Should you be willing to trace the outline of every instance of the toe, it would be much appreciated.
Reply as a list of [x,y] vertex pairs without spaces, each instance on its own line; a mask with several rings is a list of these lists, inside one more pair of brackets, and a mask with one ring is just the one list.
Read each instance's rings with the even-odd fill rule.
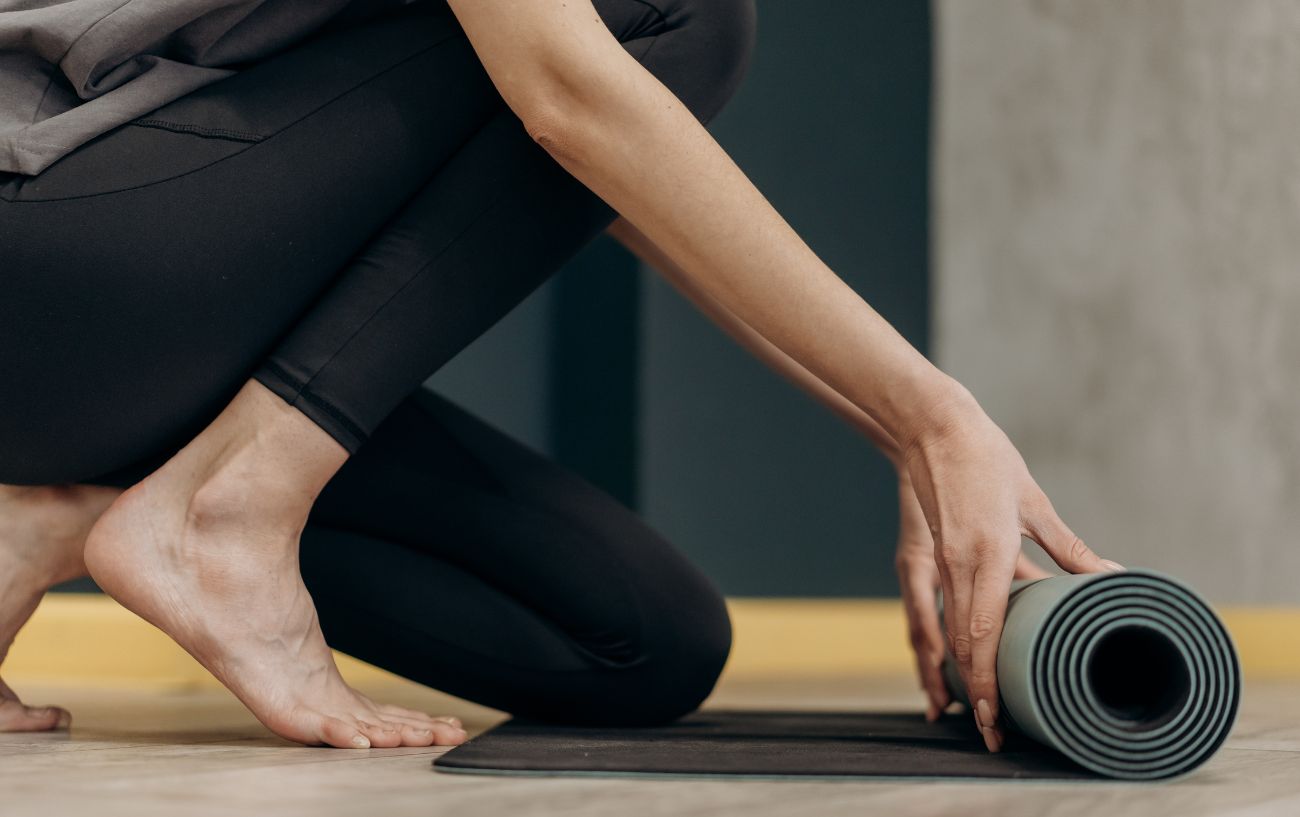
[[389,712],[381,712],[380,717],[385,720],[391,722],[416,726],[420,728],[431,729],[440,725],[450,725],[458,729],[463,727],[458,719],[443,717],[434,718],[426,715],[411,716],[404,714]]
[[380,704],[376,706],[380,712],[387,716],[396,716],[403,719],[428,724],[432,722],[439,721],[450,723],[454,726],[459,727],[463,726],[461,720],[454,716],[432,716],[424,712],[395,705],[387,704]]
[[358,727],[369,740],[373,748],[390,748],[401,746],[403,742],[402,730],[397,725],[384,722],[376,718],[373,722],[358,718],[357,723]]
[[[445,717],[433,718],[426,716],[418,718],[411,718],[397,714],[388,714],[382,717],[391,722],[410,727],[421,732],[428,731],[432,736],[432,743],[439,745],[454,745],[462,743],[469,739],[469,734],[460,723],[460,718]],[[430,745],[426,743],[419,745]]]
[[420,747],[432,745],[435,741],[436,737],[434,730],[426,726],[418,725],[407,722],[395,723],[401,732],[403,745]]
[[50,731],[70,723],[70,713],[58,707],[28,707],[13,699],[0,700],[0,732],[23,732]]
[[327,745],[342,748],[370,748],[372,744],[368,736],[359,729],[357,724],[343,719],[331,717],[324,717],[319,730],[319,741]]
[[449,723],[438,721],[433,724],[432,728],[435,733],[435,745],[458,745],[468,739],[468,733],[462,727],[454,726]]

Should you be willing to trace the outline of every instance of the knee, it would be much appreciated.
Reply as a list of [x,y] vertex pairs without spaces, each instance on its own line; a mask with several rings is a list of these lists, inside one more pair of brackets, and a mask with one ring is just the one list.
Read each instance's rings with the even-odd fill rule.
[[702,60],[701,71],[710,82],[711,111],[707,118],[711,118],[735,93],[748,71],[756,45],[757,27],[757,15],[755,0],[688,0],[686,4],[689,15],[686,24],[701,42],[706,55]]
[[669,723],[699,708],[715,688],[731,650],[732,627],[723,598],[713,591],[695,600],[682,605],[670,611],[646,612],[655,618],[638,660],[605,676],[600,694],[587,696],[584,717],[588,722],[608,726],[651,726]]

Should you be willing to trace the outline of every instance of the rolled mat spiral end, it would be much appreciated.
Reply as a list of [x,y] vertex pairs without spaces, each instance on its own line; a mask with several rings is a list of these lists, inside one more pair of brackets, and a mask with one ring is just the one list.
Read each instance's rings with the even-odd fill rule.
[[[1112,778],[1140,780],[1163,779],[1187,774],[1208,761],[1220,748],[1235,723],[1241,692],[1241,664],[1228,630],[1209,604],[1187,584],[1156,571],[1136,569],[1120,572],[1066,575],[1013,584],[997,658],[1001,708],[1008,726],[1056,750],[1085,768]],[[954,698],[969,705],[952,655],[945,656],[943,673]]]

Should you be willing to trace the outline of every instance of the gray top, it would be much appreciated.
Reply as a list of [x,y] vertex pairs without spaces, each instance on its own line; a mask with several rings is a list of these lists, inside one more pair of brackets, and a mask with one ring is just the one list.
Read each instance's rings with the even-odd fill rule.
[[234,74],[238,70],[222,66],[257,60],[293,44],[339,14],[365,12],[414,0],[0,0],[0,170],[33,176],[85,142],[207,84]]

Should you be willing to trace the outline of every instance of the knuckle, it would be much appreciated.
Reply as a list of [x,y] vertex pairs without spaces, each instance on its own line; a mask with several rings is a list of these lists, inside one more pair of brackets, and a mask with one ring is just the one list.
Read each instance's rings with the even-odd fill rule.
[[991,669],[983,667],[972,667],[969,673],[969,683],[973,687],[984,689],[990,688],[995,684],[996,678],[995,672]]
[[963,634],[953,637],[953,652],[958,662],[965,666],[969,665],[971,660],[971,640],[969,636]]
[[945,542],[936,550],[936,556],[939,561],[948,566],[956,566],[964,564],[965,560],[965,550],[954,544]]
[[996,552],[997,548],[997,543],[990,538],[983,537],[975,541],[972,549],[976,556],[982,559],[992,552]]
[[977,612],[972,614],[970,621],[970,630],[972,638],[977,639],[985,639],[991,636],[996,632],[998,625],[997,619],[991,614],[984,612]]
[[1068,556],[1073,561],[1083,561],[1092,556],[1091,550],[1078,535],[1074,535],[1070,544],[1067,549]]

